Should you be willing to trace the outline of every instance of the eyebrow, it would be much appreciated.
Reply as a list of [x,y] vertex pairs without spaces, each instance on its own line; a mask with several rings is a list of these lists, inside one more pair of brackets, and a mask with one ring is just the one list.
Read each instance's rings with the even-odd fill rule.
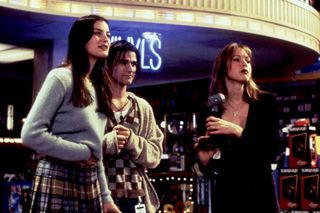
[[127,62],[133,63],[137,63],[137,60],[130,60],[123,58],[121,58],[117,61],[122,62],[124,62],[129,63]]
[[[99,28],[93,28],[93,30],[97,30],[98,31],[103,32],[103,30]],[[106,31],[106,33],[110,33],[110,31]]]
[[243,55],[245,56],[239,55],[232,55],[232,57],[239,57],[250,58],[250,56],[248,55]]

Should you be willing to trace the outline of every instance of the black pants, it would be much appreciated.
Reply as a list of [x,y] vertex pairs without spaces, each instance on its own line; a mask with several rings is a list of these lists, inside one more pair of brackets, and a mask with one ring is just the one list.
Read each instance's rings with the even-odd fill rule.
[[139,201],[138,202],[138,198],[114,198],[115,203],[123,213],[135,213],[135,205],[137,205]]

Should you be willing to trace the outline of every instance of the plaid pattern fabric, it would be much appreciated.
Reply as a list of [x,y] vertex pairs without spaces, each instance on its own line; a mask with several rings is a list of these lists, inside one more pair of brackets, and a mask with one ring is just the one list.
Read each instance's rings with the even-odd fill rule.
[[[139,169],[135,163],[130,159],[129,153],[125,150],[117,155],[113,156],[108,156],[104,158],[104,165],[105,165],[109,188],[112,192],[112,196],[118,198],[136,198],[139,196],[144,197],[145,194],[143,190],[142,183],[142,178],[139,173]],[[130,108],[125,116],[123,125],[129,128],[134,122],[138,122],[138,109],[137,104],[131,97],[130,99],[132,103]],[[114,117],[110,119],[107,126],[107,130],[111,131],[115,125],[117,125],[116,119]]]
[[83,166],[75,164],[71,162],[69,163],[65,161],[44,159],[39,161],[33,183],[32,192],[32,199],[30,212],[44,213],[53,212],[76,213],[97,213],[102,212],[102,202],[97,173],[97,166]]

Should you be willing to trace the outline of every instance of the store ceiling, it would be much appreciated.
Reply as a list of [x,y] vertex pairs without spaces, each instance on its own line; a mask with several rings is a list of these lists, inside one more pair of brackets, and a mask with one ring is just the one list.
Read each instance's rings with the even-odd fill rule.
[[[317,60],[318,54],[312,50],[302,46],[282,40],[240,32],[209,28],[171,25],[118,21],[110,20],[111,33],[114,35],[129,35],[137,38],[141,37],[143,32],[157,32],[161,39],[161,48],[156,51],[162,59],[162,63],[160,69],[155,72],[143,72],[138,75],[135,82],[135,86],[139,86],[159,84],[205,78],[210,75],[214,59],[216,55],[222,47],[231,42],[240,42],[248,45],[253,49],[254,55],[254,74],[255,78],[276,77],[290,74],[296,70],[313,63]],[[32,48],[40,42],[53,40],[65,42],[70,28],[75,19],[74,17],[66,17],[21,11],[0,7],[0,42],[23,47]],[[12,69],[10,76],[19,78],[22,75],[26,75],[26,70],[20,69]],[[8,70],[1,70],[1,67],[9,67],[0,63],[0,75]],[[32,76],[32,71],[27,74]],[[150,62],[146,61],[146,67]]]

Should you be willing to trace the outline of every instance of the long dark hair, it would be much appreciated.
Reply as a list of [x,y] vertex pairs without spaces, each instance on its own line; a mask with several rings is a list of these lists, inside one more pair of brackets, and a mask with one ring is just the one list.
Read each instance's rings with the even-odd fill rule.
[[[86,48],[86,44],[91,38],[93,34],[94,30],[94,24],[98,21],[104,21],[109,25],[108,21],[104,18],[100,16],[96,15],[87,15],[89,16],[84,16],[76,20],[70,30],[68,40],[68,50],[65,63],[62,65],[71,67],[74,83],[71,101],[75,107],[83,107],[87,106],[94,101],[85,85],[84,80],[87,74],[90,69],[90,65],[88,55]],[[91,72],[90,78],[95,88],[97,96],[98,102],[98,111],[108,115],[112,113],[111,108],[111,99],[112,95],[109,80],[108,74],[104,71],[105,63],[105,59],[100,59],[94,66]]]
[[[252,62],[252,53],[251,49],[247,46],[243,44],[235,43],[231,43],[227,45],[226,45],[218,55],[216,58],[213,68],[211,78],[211,83],[209,89],[209,95],[220,93],[227,95],[227,90],[225,82],[225,77],[227,76],[228,70],[230,66],[231,61],[234,50],[237,48],[243,49],[248,55]],[[249,80],[245,85],[245,90],[243,99],[248,102],[250,100],[256,101],[258,98],[258,94],[260,90],[257,85],[251,77]]]

